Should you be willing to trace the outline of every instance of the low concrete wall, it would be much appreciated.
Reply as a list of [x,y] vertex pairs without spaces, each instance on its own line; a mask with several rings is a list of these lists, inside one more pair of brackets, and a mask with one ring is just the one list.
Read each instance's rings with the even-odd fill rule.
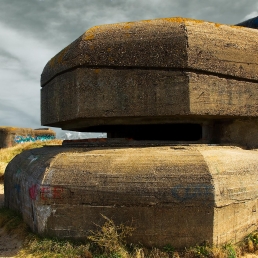
[[15,146],[15,145],[20,143],[37,141],[38,140],[43,141],[48,140],[55,139],[56,135],[56,133],[52,130],[48,128],[43,128],[35,129],[27,128],[7,127],[0,127],[0,148],[5,148]]
[[116,224],[123,223],[131,223],[135,230],[130,241],[134,243],[141,243],[147,246],[163,246],[169,243],[178,248],[199,244],[206,240],[213,244],[222,244],[229,241],[236,242],[257,228],[258,168],[258,152],[254,150],[244,150],[238,147],[197,145],[184,146],[178,145],[155,146],[156,143],[148,142],[143,145],[119,146],[115,147],[101,142],[97,144],[88,142],[88,146],[74,147],[47,147],[26,151],[15,157],[7,167],[5,175],[5,205],[22,213],[24,219],[34,231],[44,235],[50,235],[65,238],[85,238],[90,234],[90,230],[96,230],[96,224],[100,225],[104,223],[101,214],[113,219]]

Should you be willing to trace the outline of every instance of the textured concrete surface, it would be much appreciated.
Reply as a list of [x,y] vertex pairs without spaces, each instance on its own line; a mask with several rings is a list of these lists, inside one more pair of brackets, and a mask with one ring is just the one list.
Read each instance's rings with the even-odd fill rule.
[[104,125],[133,124],[147,124],[155,120],[162,124],[168,120],[173,121],[185,115],[187,120],[200,119],[208,119],[230,117],[257,117],[258,70],[257,66],[258,54],[257,48],[258,31],[251,29],[180,18],[168,18],[146,21],[98,26],[92,28],[49,61],[42,74],[41,81],[42,88],[41,95],[41,120],[43,125],[60,127],[64,129],[85,131],[98,130],[105,130]]
[[99,69],[79,68],[73,71],[62,74],[54,79],[42,89],[41,96],[41,116],[42,124],[61,127],[64,129],[78,130],[89,130],[88,127],[110,124],[147,124],[151,121],[158,121],[158,123],[162,123],[175,120],[182,120],[184,115],[187,119],[212,119],[216,118],[257,117],[258,113],[258,83],[222,78],[212,75],[198,74],[190,72],[172,71],[144,70],[133,69],[129,70]]
[[156,68],[181,68],[193,69],[230,76],[258,80],[257,66],[258,58],[257,45],[258,31],[252,29],[234,26],[230,26],[203,21],[180,18],[165,18],[150,20],[106,25],[96,26],[90,29],[50,60],[44,69],[41,79],[42,87],[55,76],[68,70],[82,65],[87,66],[123,67]]
[[32,128],[21,128],[13,127],[1,126],[0,129],[0,148],[4,148],[11,147],[17,144],[29,141],[42,140],[52,139],[56,137],[56,133],[52,130],[48,128],[30,129]]
[[167,243],[171,243],[175,247],[193,246],[206,240],[214,244],[221,244],[229,241],[236,242],[257,227],[257,184],[258,152],[254,150],[244,150],[237,147],[197,145],[170,145],[151,147],[152,142],[145,142],[144,146],[124,147],[100,146],[68,147],[47,147],[26,151],[19,155],[8,165],[5,176],[5,206],[22,212],[24,219],[34,231],[44,235],[50,235],[67,238],[81,238],[87,236],[90,230],[96,230],[95,223],[101,225],[103,221],[102,214],[111,218],[117,223],[132,223],[136,229],[130,241],[150,246],[163,246]]

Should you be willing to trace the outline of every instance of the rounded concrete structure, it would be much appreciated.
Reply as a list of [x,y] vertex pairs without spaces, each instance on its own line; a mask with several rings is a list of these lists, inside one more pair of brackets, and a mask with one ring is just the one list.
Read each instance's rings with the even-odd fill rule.
[[163,246],[169,243],[178,248],[195,245],[205,241],[215,244],[220,244],[230,241],[236,242],[257,227],[258,167],[258,152],[245,150],[236,147],[197,145],[186,146],[169,144],[163,145],[156,142],[139,142],[129,141],[118,144],[109,142],[89,143],[80,146],[47,147],[26,151],[19,155],[8,165],[5,175],[5,204],[10,208],[21,211],[24,219],[34,231],[44,235],[50,235],[65,238],[83,238],[88,236],[91,230],[96,230],[96,224],[103,225],[102,214],[114,220],[116,224],[122,223],[131,225],[136,228],[130,241],[134,243],[141,243],[147,246]]

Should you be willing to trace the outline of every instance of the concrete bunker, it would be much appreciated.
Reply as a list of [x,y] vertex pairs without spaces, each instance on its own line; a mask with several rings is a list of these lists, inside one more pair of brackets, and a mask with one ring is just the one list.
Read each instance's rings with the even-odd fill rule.
[[257,131],[258,119],[258,72],[257,67],[258,53],[257,49],[258,31],[249,29],[181,18],[169,18],[99,26],[91,28],[48,62],[41,75],[41,124],[69,130],[107,132],[107,139],[65,141],[61,147],[47,147],[27,151],[18,156],[8,165],[5,176],[5,205],[22,213],[24,219],[35,232],[66,238],[84,238],[99,224],[103,222],[102,214],[113,219],[117,223],[134,222],[135,231],[130,241],[148,246],[163,246],[169,242],[177,249],[207,241],[216,245],[229,241],[236,242],[248,233],[257,228],[258,168],[258,135]]
[[55,139],[56,135],[56,133],[52,130],[48,128],[40,128],[36,129],[26,128],[19,128],[15,127],[1,126],[0,129],[0,148],[5,148],[14,146],[20,143],[36,141],[38,140],[43,141],[48,140]]

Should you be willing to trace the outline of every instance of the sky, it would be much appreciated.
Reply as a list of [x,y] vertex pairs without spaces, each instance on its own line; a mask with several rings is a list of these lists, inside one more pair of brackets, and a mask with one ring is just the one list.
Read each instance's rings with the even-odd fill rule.
[[[11,126],[37,128],[42,127],[40,123],[40,76],[45,65],[52,57],[91,27],[96,25],[168,17],[183,17],[209,21],[218,23],[235,24],[258,15],[258,4],[257,0],[166,0],[0,0],[0,122],[0,126]],[[61,131],[57,131],[59,136]]]

